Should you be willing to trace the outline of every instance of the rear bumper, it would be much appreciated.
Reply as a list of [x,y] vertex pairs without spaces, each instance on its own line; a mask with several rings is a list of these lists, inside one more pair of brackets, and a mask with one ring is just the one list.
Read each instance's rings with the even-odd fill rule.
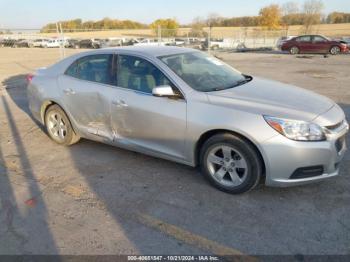
[[[272,138],[264,142],[262,145],[266,159],[265,158],[266,170],[266,185],[273,186],[283,187],[300,185],[327,179],[339,175],[339,165],[344,156],[347,149],[345,139],[346,134],[348,131],[348,127],[346,126],[342,130],[335,135],[328,137],[326,141],[314,142],[303,142],[293,141],[281,135]],[[322,167],[322,174],[317,174],[313,176],[295,179],[292,175],[298,169],[316,167]]]

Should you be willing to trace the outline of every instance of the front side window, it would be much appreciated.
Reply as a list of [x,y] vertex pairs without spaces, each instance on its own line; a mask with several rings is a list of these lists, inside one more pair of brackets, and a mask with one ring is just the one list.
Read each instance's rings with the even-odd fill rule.
[[93,55],[84,57],[79,59],[70,66],[67,70],[65,74],[79,79],[89,81],[106,84],[114,84],[114,76],[113,71],[111,68],[113,60],[113,55],[109,54],[102,54],[100,55]]
[[178,54],[159,57],[159,59],[165,63],[170,69],[186,82],[189,86],[198,91],[207,92],[223,90],[235,87],[251,80],[251,78],[245,76],[228,65],[217,59],[201,52],[192,52],[188,53]]
[[319,36],[314,36],[313,41],[316,42],[325,42],[328,40],[324,38],[325,37]]
[[146,93],[152,93],[152,89],[157,86],[168,85],[173,87],[171,83],[168,79],[159,69],[149,62],[141,58],[125,55],[120,55],[118,62],[118,69],[117,86],[134,90]]

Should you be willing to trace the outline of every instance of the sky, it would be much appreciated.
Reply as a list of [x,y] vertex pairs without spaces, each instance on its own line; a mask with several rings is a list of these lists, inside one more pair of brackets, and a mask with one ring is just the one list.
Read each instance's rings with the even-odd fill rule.
[[[0,0],[0,28],[40,29],[46,23],[77,18],[81,18],[84,20],[97,20],[107,17],[117,19],[129,19],[145,23],[150,23],[156,19],[161,18],[175,18],[182,24],[190,23],[194,18],[199,16],[204,17],[211,13],[215,13],[221,16],[230,17],[257,15],[261,7],[274,3],[283,4],[289,0],[96,0]],[[335,11],[350,12],[349,0],[324,0],[325,6],[324,13],[329,13]],[[300,5],[301,7],[304,0],[296,0]]]

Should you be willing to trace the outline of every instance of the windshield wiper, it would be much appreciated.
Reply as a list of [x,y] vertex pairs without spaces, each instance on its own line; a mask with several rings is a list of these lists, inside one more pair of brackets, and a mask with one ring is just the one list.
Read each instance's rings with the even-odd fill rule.
[[243,80],[238,81],[235,86],[237,86],[242,85],[251,81],[252,81],[253,77],[248,75],[244,75],[243,73],[243,75],[245,79]]
[[251,81],[252,81],[253,77],[251,76],[242,74],[243,77],[244,75],[244,79],[236,82],[234,85],[228,86],[224,88],[216,88],[213,90],[211,91],[219,91],[229,89],[242,85]]

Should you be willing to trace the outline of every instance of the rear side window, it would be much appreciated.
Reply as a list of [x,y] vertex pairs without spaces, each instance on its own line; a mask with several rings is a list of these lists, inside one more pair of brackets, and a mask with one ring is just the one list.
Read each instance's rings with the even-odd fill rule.
[[81,58],[76,61],[66,70],[65,74],[78,79],[89,81],[106,84],[114,84],[115,82],[114,70],[112,69],[113,55],[109,54],[103,54],[99,55],[94,55],[88,56]]
[[301,42],[311,42],[311,36],[300,36],[302,37],[298,37],[296,40],[296,41]]

